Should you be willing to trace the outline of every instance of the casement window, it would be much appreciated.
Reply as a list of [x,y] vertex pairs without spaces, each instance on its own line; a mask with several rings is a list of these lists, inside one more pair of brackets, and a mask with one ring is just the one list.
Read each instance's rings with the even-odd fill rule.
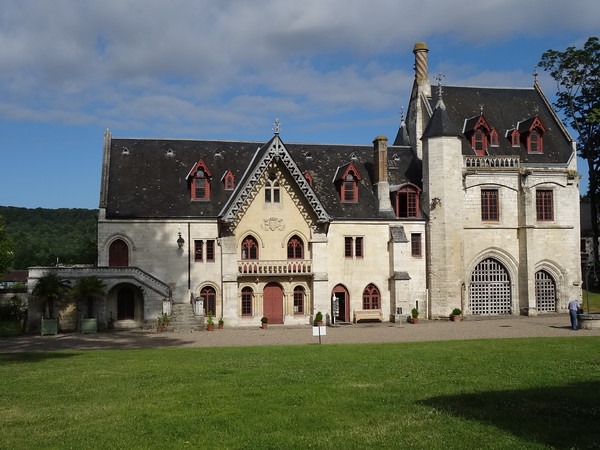
[[553,204],[553,191],[549,190],[538,189],[536,192],[536,216],[538,221],[554,221]]
[[419,189],[411,185],[405,185],[396,192],[395,204],[396,216],[400,218],[419,218]]
[[258,260],[258,243],[256,239],[252,236],[248,236],[242,241],[241,258],[243,260]]
[[293,300],[294,314],[303,314],[304,312],[305,289],[302,286],[295,286],[293,294]]
[[481,189],[481,221],[491,221],[495,222],[499,221],[499,206],[498,189]]
[[203,251],[204,241],[202,240],[195,240],[194,243],[194,261],[197,262],[202,262],[203,260]]
[[416,257],[422,257],[422,237],[421,233],[411,233],[411,256]]
[[215,262],[215,240],[194,240],[194,262]]
[[527,137],[527,141],[528,153],[543,153],[542,149],[542,137],[540,133],[536,130],[532,130]]
[[280,203],[280,187],[279,183],[276,179],[276,175],[274,173],[270,173],[269,178],[266,182],[265,187],[265,203]]
[[472,143],[472,147],[474,148],[476,155],[481,156],[485,156],[487,149],[487,139],[486,135],[482,129],[478,129],[473,133]]
[[520,133],[517,131],[519,130],[513,130],[510,135],[511,139],[511,146],[514,147],[520,147]]
[[376,309],[380,309],[380,294],[378,289],[371,283],[365,288],[363,292],[362,303],[362,308],[365,310]]
[[358,201],[358,187],[356,179],[352,170],[344,179],[342,183],[342,187],[341,198],[342,202],[347,203],[354,203]]
[[355,237],[346,236],[344,243],[344,256],[347,258],[363,258],[363,237],[359,236]]
[[253,291],[250,287],[246,287],[242,289],[241,296],[241,312],[242,316],[252,316],[252,310],[253,300],[254,296]]
[[214,317],[216,314],[216,292],[214,288],[208,286],[201,289],[200,296],[202,298],[204,305],[204,315],[211,315]]
[[492,129],[490,133],[490,145],[494,147],[498,147],[499,145],[499,137],[498,132],[496,129]]
[[304,259],[304,251],[303,253],[304,247],[303,242],[296,234],[288,241],[287,248],[287,259]]

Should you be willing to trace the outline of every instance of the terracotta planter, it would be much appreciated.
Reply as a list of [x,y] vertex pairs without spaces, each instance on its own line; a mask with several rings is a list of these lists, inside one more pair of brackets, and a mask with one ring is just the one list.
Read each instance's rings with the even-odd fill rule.
[[419,322],[419,318],[412,318],[411,321],[414,324],[418,324]]
[[267,329],[267,323],[261,323],[261,328],[263,329]]
[[207,325],[207,330],[210,331],[214,331],[214,324],[212,325]]
[[451,320],[454,322],[458,322],[462,320],[462,315],[451,315]]
[[218,329],[223,329],[224,327],[224,325],[223,324],[219,324],[218,327]]

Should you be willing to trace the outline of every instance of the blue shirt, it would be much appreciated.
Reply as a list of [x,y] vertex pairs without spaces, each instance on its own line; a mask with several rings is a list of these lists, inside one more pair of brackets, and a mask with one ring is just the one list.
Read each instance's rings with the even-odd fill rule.
[[578,300],[573,300],[569,302],[568,307],[569,310],[577,311],[580,307],[580,302],[579,304]]

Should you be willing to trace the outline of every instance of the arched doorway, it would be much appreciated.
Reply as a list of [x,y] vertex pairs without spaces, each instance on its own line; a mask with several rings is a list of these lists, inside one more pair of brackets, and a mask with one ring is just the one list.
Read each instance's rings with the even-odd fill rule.
[[263,290],[263,316],[267,317],[270,324],[283,324],[283,291],[280,285],[273,283],[268,283]]
[[490,315],[511,314],[511,281],[507,270],[500,262],[493,258],[487,258],[479,263],[475,268],[471,275],[471,280],[469,290],[469,304],[472,315]]
[[556,312],[556,285],[552,276],[546,270],[541,270],[535,273],[535,289],[536,307],[538,312]]
[[349,294],[346,288],[343,285],[339,284],[333,288],[331,311],[335,322],[350,322],[350,303]]
[[109,249],[109,267],[125,267],[129,265],[128,260],[128,246],[126,242],[121,239],[117,239],[111,243]]

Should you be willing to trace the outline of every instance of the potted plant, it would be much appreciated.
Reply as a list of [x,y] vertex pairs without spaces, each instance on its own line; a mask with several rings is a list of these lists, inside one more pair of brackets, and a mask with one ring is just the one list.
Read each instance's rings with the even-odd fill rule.
[[163,320],[162,316],[158,316],[157,319],[157,332],[162,332],[164,328],[163,325]]
[[224,322],[223,318],[220,318],[218,322],[218,329],[223,329],[224,327]]
[[70,289],[65,280],[61,279],[55,272],[48,272],[39,278],[32,292],[33,298],[42,303],[42,309],[41,334],[57,334],[58,330],[58,319],[54,317],[54,306],[66,293]]
[[455,322],[460,321],[462,318],[462,312],[460,308],[454,308],[450,316],[451,320]]
[[170,316],[168,314],[164,313],[162,316],[163,327],[164,325],[165,327],[170,325]]
[[266,330],[268,322],[268,318],[265,316],[264,315],[261,319],[261,328]]
[[411,322],[414,324],[418,324],[419,320],[418,318],[419,314],[419,313],[418,309],[414,308],[413,308],[411,312],[411,316],[412,318]]
[[99,278],[95,276],[86,276],[78,279],[74,287],[71,292],[72,297],[78,300],[80,299],[85,301],[86,309],[86,317],[81,317],[81,333],[96,333],[98,329],[98,325],[97,316],[95,315],[94,306],[96,299],[102,299],[106,294],[106,288],[104,282]]
[[207,319],[207,330],[210,331],[214,331],[214,322],[211,314],[209,312]]
[[318,311],[315,316],[315,320],[314,321],[316,326],[322,326],[323,322],[323,313],[322,315],[321,311]]

